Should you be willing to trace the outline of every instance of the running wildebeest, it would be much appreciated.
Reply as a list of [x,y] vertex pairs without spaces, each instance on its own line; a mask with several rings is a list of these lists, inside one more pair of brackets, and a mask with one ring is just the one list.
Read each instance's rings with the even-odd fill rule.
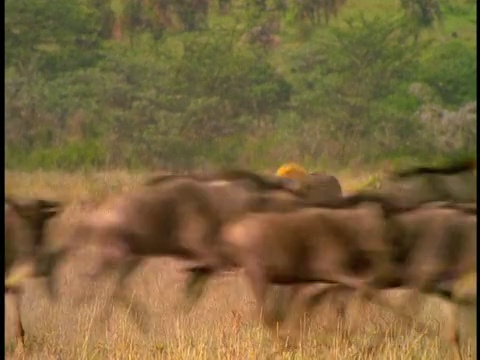
[[21,351],[24,347],[24,337],[25,333],[21,320],[20,309],[22,293],[22,285],[20,282],[16,283],[13,274],[23,268],[29,274],[24,274],[24,277],[39,277],[45,275],[45,266],[48,262],[48,253],[45,242],[45,227],[50,220],[61,213],[63,207],[60,202],[40,199],[15,199],[7,197],[5,203],[5,274],[10,276],[6,279],[5,286],[5,294],[10,294],[14,295],[17,327],[16,335],[17,343],[17,349]]
[[[422,167],[411,169],[394,174],[393,180],[399,182],[388,185],[393,185],[376,194],[397,202],[405,204],[419,204],[430,201],[437,201],[427,207],[439,208],[444,207],[452,209],[456,209],[468,214],[476,215],[476,181],[474,173],[475,167],[475,162],[471,160],[466,161],[456,162],[444,167]],[[457,358],[459,353],[459,347],[454,313],[456,309],[452,308],[450,312],[450,316],[451,326],[447,327],[449,340],[453,342]],[[404,243],[394,242],[403,249],[407,248],[415,253],[417,242],[425,242],[421,237],[411,238],[407,242],[408,246]],[[414,183],[413,186],[407,187],[402,186],[402,179],[424,180],[422,178],[427,178],[427,186],[421,187],[421,182]],[[456,203],[439,203],[437,202],[453,201]],[[461,280],[462,276],[458,276],[457,283]],[[469,276],[467,272],[463,277]],[[345,313],[340,309],[339,313]]]
[[[149,180],[147,184],[131,192],[119,195],[106,201],[96,209],[88,213],[75,230],[68,244],[57,252],[55,258],[55,265],[59,264],[67,255],[87,242],[93,243],[101,248],[102,259],[101,265],[91,278],[96,278],[106,271],[115,267],[119,270],[119,278],[111,298],[126,302],[123,290],[125,280],[140,264],[145,257],[158,256],[167,256],[189,260],[194,264],[186,269],[190,274],[187,284],[187,294],[191,298],[199,297],[204,288],[201,287],[213,272],[226,267],[218,235],[222,224],[250,211],[260,211],[269,210],[288,211],[297,205],[298,199],[288,191],[281,191],[285,187],[279,182],[265,182],[252,173],[249,178],[245,172],[235,177],[239,182],[226,180],[216,181],[209,181],[188,176],[164,176]],[[141,315],[140,304],[134,304],[131,315]],[[255,191],[255,187],[264,189],[270,187],[273,192],[263,191]],[[51,276],[54,277],[54,270],[52,265]]]
[[[259,174],[251,171],[230,169],[217,172],[212,174],[202,175],[193,174],[185,175],[161,175],[152,177],[144,183],[149,186],[166,183],[170,180],[176,180],[184,178],[192,179],[208,185],[213,191],[213,198],[218,199],[218,208],[221,213],[226,213],[228,219],[232,218],[231,213],[232,203],[224,202],[222,198],[234,199],[233,206],[238,212],[289,211],[310,202],[321,201],[331,201],[342,196],[341,188],[337,179],[331,175],[321,174],[311,174],[300,181],[272,175]],[[224,194],[225,190],[229,194]]]
[[307,173],[305,169],[296,163],[288,163],[281,166],[276,173],[277,177],[285,178],[285,181],[289,183],[291,188],[296,189],[298,195],[310,201],[327,201],[336,199],[342,196],[342,189],[339,181],[335,176],[324,173]]
[[[294,163],[288,163],[279,168],[276,175],[259,174],[248,170],[230,169],[204,175],[191,174],[187,175],[163,175],[154,176],[147,180],[146,184],[151,185],[179,178],[191,178],[215,186],[215,193],[213,197],[220,200],[218,207],[220,213],[232,214],[228,208],[232,207],[232,199],[236,198],[233,202],[235,208],[238,209],[237,213],[272,211],[276,212],[291,211],[317,201],[327,202],[340,198],[342,194],[340,183],[333,175],[315,173],[309,174],[301,167]],[[230,214],[223,218],[224,222],[233,218]],[[222,192],[229,192],[228,196]],[[244,199],[251,199],[247,203]],[[222,199],[231,199],[226,202]]]
[[335,176],[324,173],[310,173],[305,177],[299,180],[299,186],[300,190],[304,197],[310,201],[315,202],[320,202],[334,200],[339,199],[342,195],[342,189],[339,181]]
[[[304,208],[285,213],[272,213],[250,214],[228,224],[222,230],[222,238],[226,244],[226,251],[235,265],[244,268],[251,282],[255,296],[260,306],[264,303],[267,283],[290,285],[300,283],[322,282],[327,283],[347,283],[357,282],[357,278],[352,277],[351,272],[371,271],[369,261],[374,258],[379,265],[385,252],[382,236],[384,223],[380,207],[373,205],[350,209]],[[264,319],[269,325],[269,319]],[[372,254],[371,258],[366,254]]]
[[[431,201],[437,201],[428,205],[430,207],[446,207],[451,209],[455,209],[463,210],[467,213],[476,214],[476,179],[474,174],[475,166],[475,161],[469,160],[454,163],[443,167],[425,167],[415,168],[396,173],[391,179],[395,181],[387,185],[387,188],[381,191],[372,193],[399,204],[409,204],[410,206],[419,205]],[[415,180],[427,176],[429,177],[426,188],[421,182],[411,183],[406,188],[401,180],[408,178]],[[344,314],[344,309],[339,309],[340,314]],[[340,305],[346,306],[341,301]],[[454,329],[454,324],[449,329]],[[454,203],[444,203],[449,201]],[[422,241],[419,237],[418,241]],[[401,247],[404,248],[405,244]]]
[[[217,254],[218,250],[216,238],[221,222],[205,186],[199,182],[191,179],[181,179],[167,182],[161,186],[145,186],[127,193],[118,195],[106,200],[80,220],[67,244],[57,251],[50,275],[54,284],[54,278],[59,266],[67,256],[84,245],[89,243],[99,247],[101,260],[97,270],[90,276],[93,280],[109,270],[118,269],[118,279],[111,298],[123,303],[127,301],[123,288],[125,281],[129,276],[141,263],[144,257],[155,256],[169,256],[181,258],[195,262],[192,271],[208,271],[219,266]],[[132,314],[141,325],[143,310],[135,302],[132,307]]]
[[465,160],[452,163],[442,167],[419,167],[393,173],[386,185],[379,191],[387,196],[393,198],[398,202],[408,203],[434,201],[472,202],[476,202],[476,184],[475,161],[471,160]]
[[463,294],[456,290],[457,283],[466,277],[476,272],[476,208],[470,208],[453,204],[446,204],[442,206],[434,207],[424,206],[414,210],[392,216],[386,222],[384,239],[390,245],[389,261],[392,265],[395,274],[400,274],[400,283],[405,287],[413,289],[421,293],[447,299],[448,311],[448,323],[446,327],[446,337],[453,345],[456,358],[461,358],[457,317],[458,304],[474,305],[476,301],[476,292],[469,291]]
[[[393,206],[380,212],[374,208],[357,207],[341,209],[304,209],[288,213],[250,214],[224,228],[222,236],[236,265],[242,267],[252,287],[257,302],[260,307],[264,304],[267,284],[306,284],[312,282],[337,283],[353,290],[359,290],[377,300],[373,291],[406,286],[427,294],[435,294],[445,297],[454,303],[472,302],[472,299],[460,299],[453,291],[454,281],[476,270],[476,215],[476,211],[447,207],[440,208],[398,209],[399,215]],[[451,324],[449,340],[453,343],[457,357],[460,353],[456,325]],[[264,321],[270,328],[274,322],[264,313]],[[391,308],[389,303],[380,303]]]

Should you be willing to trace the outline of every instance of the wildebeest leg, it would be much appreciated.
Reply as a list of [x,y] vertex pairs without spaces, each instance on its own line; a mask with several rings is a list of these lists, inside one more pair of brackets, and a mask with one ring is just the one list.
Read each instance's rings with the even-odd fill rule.
[[124,304],[127,308],[130,307],[130,311],[135,321],[140,328],[145,332],[148,330],[149,326],[147,312],[146,308],[143,303],[132,298],[130,299],[126,296],[125,287],[125,282],[127,279],[140,264],[143,258],[137,257],[132,257],[127,260],[121,267],[119,272],[119,276],[116,288],[114,292],[114,299],[116,298]]
[[455,360],[461,360],[462,358],[460,347],[460,337],[458,325],[458,315],[459,305],[451,299],[447,299],[439,294],[434,294],[445,303],[447,307],[447,311],[444,311],[447,317],[445,323],[445,328],[443,332],[443,335],[446,341],[450,343],[453,348],[453,356]]
[[447,318],[446,320],[445,331],[444,331],[447,341],[449,341],[453,347],[453,352],[454,350],[453,356],[455,360],[462,360],[462,357],[460,347],[460,339],[458,325],[458,305],[448,302],[446,303],[448,311],[445,311]]
[[[292,317],[296,320],[296,325],[299,326],[304,315],[312,312],[314,308],[322,303],[326,299],[329,294],[333,293],[341,295],[346,295],[353,292],[351,288],[336,284],[326,284],[326,286],[320,289],[316,289],[313,293],[302,289],[302,293],[299,297],[298,303],[296,307],[296,314]],[[342,326],[345,320],[345,316],[346,302],[343,296],[339,303],[334,303],[337,307],[337,315],[340,319]]]
[[189,273],[186,284],[187,304],[186,309],[189,310],[193,307],[194,304],[198,302],[198,301],[205,292],[206,288],[206,284],[210,278],[213,272],[213,270],[207,267],[195,267],[188,269]]
[[17,344],[15,352],[19,354],[24,352],[25,348],[25,333],[21,319],[21,307],[22,289],[13,289],[6,292],[13,296],[14,303],[16,316],[16,342]]
[[260,316],[261,320],[272,332],[275,326],[275,322],[272,317],[268,314],[266,310],[266,299],[268,284],[265,276],[262,270],[254,266],[246,266],[245,269],[245,274],[250,283],[251,288],[257,304],[257,310]]
[[59,262],[66,255],[67,249],[59,249],[57,250],[49,251],[43,255],[37,264],[38,269],[38,273],[44,275],[43,283],[48,295],[51,300],[55,301],[57,298],[58,286],[55,280],[54,272]]
[[[129,308],[134,320],[141,330],[144,332],[148,331],[147,311],[142,303],[126,296],[125,285],[125,281],[140,264],[143,258],[132,256],[119,265],[119,276],[111,297],[112,301],[117,301],[127,308]],[[102,321],[106,321],[111,315],[111,306],[110,307],[107,301],[103,311]],[[110,311],[108,311],[109,307]]]
[[308,298],[305,307],[305,312],[310,312],[323,301],[324,301],[329,293],[335,292],[338,294],[339,298],[335,301],[337,317],[339,318],[342,323],[345,322],[346,316],[346,312],[347,302],[346,297],[352,295],[354,291],[353,289],[347,287],[336,285],[328,286],[319,291],[318,291]]
[[301,294],[299,302],[302,304],[298,308],[304,313],[308,313],[310,310],[310,303],[308,303],[303,299],[308,298],[312,304],[317,302],[322,296],[322,291],[327,289],[323,289],[310,296],[304,296],[305,290],[304,292],[305,285],[301,284],[300,285],[292,285],[286,288],[281,290],[280,296],[275,296],[274,301],[273,309],[272,310],[275,317],[275,321],[279,323],[283,323],[288,315],[286,313],[293,303],[299,296]]
[[293,286],[284,287],[284,286],[279,289],[275,289],[274,291],[280,293],[274,296],[274,301],[272,309],[272,314],[274,317],[275,322],[280,324],[284,322],[286,318],[286,313],[299,292],[301,291],[302,285],[291,285]]
[[[380,306],[388,309],[398,316],[408,320],[408,321],[412,322],[412,316],[405,311],[405,310],[392,305],[389,301],[387,301],[381,297],[377,288],[369,285],[370,281],[368,281],[347,275],[339,274],[332,278],[332,279],[336,281],[341,285],[357,290],[359,294],[359,296]],[[420,326],[415,326],[415,329],[420,332],[424,332],[427,328],[426,326],[422,325]]]
[[[119,265],[117,261],[113,261],[112,259],[108,258],[104,258],[96,267],[92,272],[82,275],[82,277],[92,283],[96,281],[117,269]],[[75,301],[76,306],[82,303],[88,303],[94,300],[95,295],[95,291],[86,291],[85,294]]]
[[224,268],[224,265],[219,254],[214,250],[209,247],[204,247],[203,244],[208,243],[208,240],[214,236],[207,232],[205,238],[209,239],[201,242],[202,246],[196,246],[194,250],[194,258],[197,259],[195,265],[186,269],[189,273],[186,283],[185,289],[187,302],[186,307],[187,310],[191,309],[194,304],[198,302],[198,301],[205,292],[207,283],[215,271]]
[[267,295],[269,288],[269,284],[266,276],[262,269],[254,264],[244,267],[245,274],[250,283],[251,288],[257,303],[257,307],[256,311],[260,318],[262,323],[267,327],[272,334],[277,334],[276,339],[281,341],[283,347],[288,347],[291,345],[291,341],[277,332],[277,323],[272,315],[266,305]]

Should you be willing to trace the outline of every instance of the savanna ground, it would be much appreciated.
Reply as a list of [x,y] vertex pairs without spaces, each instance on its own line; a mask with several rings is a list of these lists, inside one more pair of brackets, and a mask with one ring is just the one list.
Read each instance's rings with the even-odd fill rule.
[[[275,358],[296,359],[446,359],[449,355],[449,349],[440,336],[428,337],[392,316],[390,312],[357,300],[350,303],[347,314],[348,322],[345,327],[337,326],[337,319],[330,304],[317,310],[304,325],[300,345],[294,350],[282,351],[279,342],[275,341],[256,319],[253,297],[240,272],[218,277],[211,283],[205,296],[189,313],[182,311],[183,274],[178,271],[180,263],[174,260],[149,260],[135,273],[130,282],[136,298],[141,299],[148,306],[151,331],[144,336],[123,308],[116,305],[111,318],[104,326],[97,324],[96,317],[105,304],[111,287],[111,277],[91,285],[81,279],[80,274],[89,271],[94,262],[94,249],[81,251],[61,269],[60,299],[57,304],[51,304],[37,280],[29,280],[22,305],[22,313],[26,334],[26,358],[35,359],[267,359]],[[100,199],[110,194],[134,188],[146,175],[121,172],[74,174],[40,172],[28,173],[6,171],[6,192],[13,195],[51,197],[69,201],[69,206],[59,220],[52,223],[50,235],[52,243],[58,244],[65,240],[82,211],[89,211],[85,201]],[[435,299],[421,300],[411,306],[416,318],[427,323],[440,333],[442,326],[442,305]],[[466,359],[476,357],[475,314],[464,310],[462,316],[462,351]],[[6,359],[18,358],[13,349],[14,320],[11,306],[7,299],[6,312]],[[349,191],[369,181],[371,174],[350,172],[337,174],[345,190]],[[80,306],[76,301],[86,294],[93,294],[94,301]],[[348,336],[343,336],[345,328],[351,329]],[[399,291],[387,296],[402,296]]]

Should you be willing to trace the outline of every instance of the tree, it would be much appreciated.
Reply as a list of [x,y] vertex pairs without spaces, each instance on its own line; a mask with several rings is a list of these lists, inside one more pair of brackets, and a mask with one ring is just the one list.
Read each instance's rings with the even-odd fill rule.
[[41,71],[51,74],[61,71],[67,71],[74,68],[91,66],[100,58],[97,50],[99,46],[99,37],[102,31],[101,15],[98,9],[92,7],[89,0],[72,1],[68,0],[5,0],[5,47],[6,67],[14,66],[18,68],[28,67],[33,60]]
[[401,0],[401,4],[406,14],[410,19],[417,32],[417,37],[420,29],[433,26],[436,21],[442,21],[443,15],[438,0]]

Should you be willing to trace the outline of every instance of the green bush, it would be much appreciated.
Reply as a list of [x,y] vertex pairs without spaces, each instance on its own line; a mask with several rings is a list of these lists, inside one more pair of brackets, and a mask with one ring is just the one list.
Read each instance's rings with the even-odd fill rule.
[[477,95],[476,90],[476,75],[477,67],[476,50],[469,47],[459,40],[452,40],[444,44],[439,44],[435,46],[422,63],[422,67],[419,73],[420,80],[432,87],[438,94],[445,105],[454,106],[459,106],[469,101],[474,101]]
[[[341,14],[328,26],[307,26],[301,40],[295,12],[298,6],[290,6],[285,13],[233,6],[227,14],[220,14],[212,7],[207,19],[200,19],[201,9],[186,20],[180,2],[163,14],[157,1],[128,1],[114,14],[109,2],[94,0],[67,1],[63,0],[9,0],[5,3],[6,19],[5,147],[7,167],[72,169],[110,167],[187,169],[232,166],[272,168],[286,161],[297,161],[313,168],[382,162],[385,158],[403,162],[428,162],[457,153],[472,152],[476,146],[476,116],[471,103],[457,111],[445,111],[445,107],[456,108],[476,98],[476,49],[470,45],[474,4],[443,6],[445,26],[468,31],[467,36],[446,40],[442,30],[431,28],[419,39],[410,19],[390,17],[393,7],[382,15],[380,10],[365,17],[352,5],[349,19]],[[276,46],[266,47],[248,42],[244,33],[256,27],[260,37],[276,37]],[[112,36],[114,23],[123,36]],[[419,96],[422,87],[433,94]],[[183,31],[179,25],[188,25],[192,31]]]

